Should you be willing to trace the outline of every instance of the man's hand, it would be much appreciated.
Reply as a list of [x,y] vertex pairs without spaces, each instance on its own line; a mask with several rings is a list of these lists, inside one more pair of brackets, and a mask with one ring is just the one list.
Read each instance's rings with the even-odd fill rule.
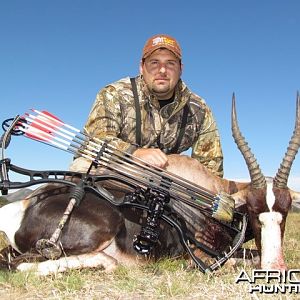
[[148,163],[157,167],[164,168],[166,167],[168,160],[167,155],[160,150],[161,149],[145,148],[138,148],[133,154],[133,156],[138,158]]

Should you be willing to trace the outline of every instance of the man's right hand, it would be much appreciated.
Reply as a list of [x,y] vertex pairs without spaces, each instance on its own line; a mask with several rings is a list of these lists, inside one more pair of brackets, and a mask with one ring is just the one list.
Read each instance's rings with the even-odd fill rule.
[[147,148],[139,148],[133,152],[133,156],[138,158],[150,164],[160,168],[165,168],[168,162],[168,159],[166,154],[159,149]]

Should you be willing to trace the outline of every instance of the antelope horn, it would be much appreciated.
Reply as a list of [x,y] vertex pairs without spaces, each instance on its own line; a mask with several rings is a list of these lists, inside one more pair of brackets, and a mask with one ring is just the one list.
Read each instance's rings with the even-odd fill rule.
[[294,160],[300,146],[300,100],[299,91],[297,92],[296,105],[296,118],[294,131],[289,143],[289,145],[286,152],[281,164],[274,179],[274,187],[281,188],[287,188],[287,184],[290,171]]
[[232,112],[231,117],[232,135],[237,146],[244,158],[248,168],[252,186],[256,189],[260,189],[266,187],[266,181],[264,176],[261,171],[256,159],[252,153],[250,148],[241,133],[238,125],[236,113],[235,100],[235,94],[233,94],[232,99]]

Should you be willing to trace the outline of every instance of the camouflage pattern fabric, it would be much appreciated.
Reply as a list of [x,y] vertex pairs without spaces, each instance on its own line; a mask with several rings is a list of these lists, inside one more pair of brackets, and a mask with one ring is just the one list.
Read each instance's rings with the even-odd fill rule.
[[[144,148],[159,148],[167,154],[170,154],[176,143],[181,124],[183,108],[187,103],[189,110],[185,132],[177,152],[178,154],[192,147],[192,156],[198,160],[208,168],[215,174],[221,177],[223,176],[223,156],[221,147],[219,134],[215,120],[210,109],[202,98],[190,91],[181,79],[176,86],[174,102],[168,104],[161,109],[158,100],[154,95],[150,94],[141,76],[137,76],[136,80],[141,112],[141,127],[142,137],[140,146]],[[136,116],[134,99],[129,76],[114,83],[108,85],[97,94],[96,99],[90,113],[84,129],[87,134],[93,136],[110,141],[113,140],[113,144],[120,150],[131,153],[137,149],[136,140]]]

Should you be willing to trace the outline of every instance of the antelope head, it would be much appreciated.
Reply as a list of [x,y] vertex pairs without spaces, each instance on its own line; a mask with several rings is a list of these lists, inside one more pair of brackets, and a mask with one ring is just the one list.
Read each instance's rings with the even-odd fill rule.
[[299,93],[297,93],[296,108],[296,119],[294,131],[285,155],[274,179],[270,180],[265,177],[261,171],[256,159],[252,153],[250,148],[241,133],[238,126],[236,114],[235,101],[235,97],[233,94],[232,105],[232,134],[235,141],[246,162],[248,168],[251,181],[249,188],[244,191],[243,199],[246,203],[250,224],[252,228],[257,248],[261,255],[261,267],[264,269],[278,269],[282,270],[286,269],[282,251],[282,243],[284,235],[286,220],[289,211],[291,207],[292,197],[295,197],[295,192],[289,189],[287,185],[289,174],[294,160],[300,146],[300,100]]

